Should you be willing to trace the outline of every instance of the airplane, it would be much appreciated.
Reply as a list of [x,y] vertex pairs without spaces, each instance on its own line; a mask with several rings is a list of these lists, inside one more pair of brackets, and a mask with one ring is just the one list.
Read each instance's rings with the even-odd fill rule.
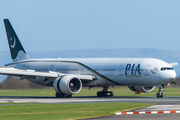
[[130,90],[134,91],[138,93],[143,92],[151,92],[157,85],[160,91],[156,94],[157,98],[161,98],[164,96],[162,92],[162,87],[170,82],[175,79],[176,73],[173,67],[176,63],[171,64],[161,60],[153,58],[60,58],[30,59],[27,53],[23,47],[9,20],[4,18],[4,22],[11,55],[12,63],[7,64],[3,67],[0,67],[0,74],[14,76],[19,77],[20,80],[27,80],[41,85],[53,87],[56,92],[55,97],[59,98],[70,97],[74,94],[79,93],[83,87],[90,87],[88,88],[97,87],[102,87],[103,90],[97,92],[97,97],[113,96],[113,91],[108,91],[108,88],[112,86],[128,86]]

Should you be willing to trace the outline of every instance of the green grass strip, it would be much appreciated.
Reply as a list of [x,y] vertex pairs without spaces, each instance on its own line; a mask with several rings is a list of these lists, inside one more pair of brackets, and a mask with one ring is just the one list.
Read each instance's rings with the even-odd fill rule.
[[35,120],[33,119],[42,120],[66,120],[81,119],[97,117],[109,115],[113,115],[115,112],[120,111],[128,111],[134,109],[140,108],[151,105],[153,104],[139,103],[84,103],[82,104],[26,104],[28,105],[21,104],[15,105],[11,105],[3,106],[5,105],[0,106],[0,118],[3,120]]
[[[0,90],[0,96],[49,96],[54,97],[56,92],[55,91],[53,88],[48,88],[50,89],[35,89],[19,90]],[[156,87],[152,92],[141,94],[134,94],[136,93],[132,91],[127,87],[121,87],[121,86],[119,87],[109,88],[109,91],[113,91],[114,92],[114,96],[154,96],[155,98],[157,91],[158,93],[158,89]],[[86,88],[83,88],[78,94],[72,95],[75,96],[96,96],[97,92],[98,91],[103,89],[101,88],[96,88],[98,87],[90,89]],[[162,92],[163,92],[164,96],[180,96],[180,87],[176,87],[178,88],[164,88]]]

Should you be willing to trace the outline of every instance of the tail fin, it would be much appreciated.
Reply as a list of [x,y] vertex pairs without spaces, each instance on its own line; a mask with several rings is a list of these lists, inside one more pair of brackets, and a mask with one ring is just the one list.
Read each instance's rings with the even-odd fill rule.
[[16,61],[29,59],[29,57],[23,47],[20,41],[19,40],[19,39],[14,30],[9,20],[8,19],[4,19],[5,28],[6,28],[7,37],[8,41],[11,54],[12,60],[14,62]]

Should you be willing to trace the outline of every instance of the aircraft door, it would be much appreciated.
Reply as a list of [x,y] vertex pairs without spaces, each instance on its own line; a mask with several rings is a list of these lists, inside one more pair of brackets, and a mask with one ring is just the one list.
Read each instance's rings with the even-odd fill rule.
[[81,67],[80,68],[80,74],[83,75],[85,74],[85,68]]
[[144,73],[145,76],[149,76],[150,72],[151,65],[147,65],[145,68]]
[[54,71],[54,65],[51,65],[50,67],[50,71]]

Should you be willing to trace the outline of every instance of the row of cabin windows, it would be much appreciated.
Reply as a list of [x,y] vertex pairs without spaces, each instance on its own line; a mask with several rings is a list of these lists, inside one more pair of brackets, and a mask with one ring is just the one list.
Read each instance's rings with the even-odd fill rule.
[[[56,72],[61,72],[74,71],[79,71],[79,69],[56,69]],[[117,71],[114,69],[94,69],[94,71]],[[46,69],[35,69],[35,71],[48,72],[50,70]],[[133,70],[131,69],[127,70],[129,71]],[[143,71],[143,69],[140,69],[140,71]],[[119,71],[121,71],[120,68]],[[89,71],[91,70],[86,70]],[[135,71],[134,69],[133,71]]]
[[[58,69],[55,71],[59,72],[57,71],[62,71],[60,72],[65,71],[77,71],[80,69]],[[162,66],[161,71],[168,70],[173,70],[173,68],[171,67],[163,67]],[[36,69],[36,71],[48,72],[48,69]],[[115,71],[115,69],[102,69],[102,71]],[[94,69],[95,71],[99,71],[100,70],[101,72],[101,69]],[[143,71],[143,69],[140,69],[140,71]],[[120,69],[119,71],[121,71]],[[89,70],[88,69],[88,71],[89,71]],[[129,71],[130,71],[130,70],[129,69]]]
[[[56,71],[79,71],[79,69],[56,69]],[[96,71],[102,71],[100,70],[105,71],[115,71],[115,69],[93,69]],[[47,69],[36,69],[36,71],[43,71],[44,72],[49,70]],[[88,69],[88,71],[89,71],[89,70]]]

